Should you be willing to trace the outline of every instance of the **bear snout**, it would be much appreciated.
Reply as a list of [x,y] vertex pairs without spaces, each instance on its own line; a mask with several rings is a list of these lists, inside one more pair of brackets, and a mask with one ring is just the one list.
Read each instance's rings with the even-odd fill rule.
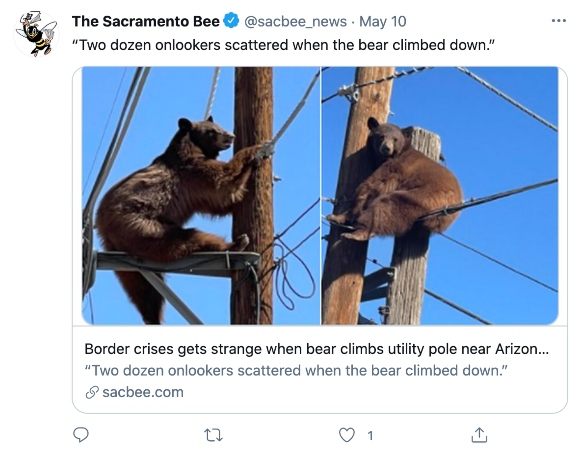
[[233,143],[234,139],[235,139],[235,135],[230,133],[227,133],[224,138],[224,140],[230,144]]
[[225,134],[221,135],[219,141],[218,146],[220,150],[224,150],[230,147],[235,139],[235,135],[228,133],[223,133]]
[[391,156],[393,153],[393,149],[392,145],[386,142],[383,142],[380,147],[379,150],[379,152],[382,156],[387,157]]

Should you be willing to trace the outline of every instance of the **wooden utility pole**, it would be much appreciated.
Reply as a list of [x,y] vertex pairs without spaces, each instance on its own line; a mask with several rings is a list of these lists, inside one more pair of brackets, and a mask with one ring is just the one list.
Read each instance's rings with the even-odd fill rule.
[[[423,301],[429,242],[429,232],[419,228],[414,228],[402,237],[395,237],[391,266],[395,268],[395,278],[387,287],[387,298],[388,314],[384,323],[388,325],[416,325],[420,323],[420,319]],[[440,137],[423,129],[409,127],[403,131],[411,140],[413,147],[437,162],[439,161],[441,146]]]
[[[358,320],[359,308],[364,278],[365,261],[367,254],[368,242],[341,239],[340,235],[346,231],[342,228],[332,227],[328,239],[328,244],[322,280],[322,324],[356,324]],[[357,102],[351,105],[342,159],[335,198],[337,202],[334,209],[335,214],[343,213],[348,205],[343,201],[352,197],[358,185],[373,172],[370,155],[366,152],[366,141],[369,133],[367,119],[372,116],[383,122],[388,117],[392,80],[370,85],[360,88]],[[394,75],[394,67],[373,67],[369,68],[356,68],[355,84],[359,85]]]
[[[272,304],[272,287],[273,248],[272,244],[274,235],[273,221],[272,170],[272,159],[266,159],[261,162],[248,181],[248,190],[243,201],[234,207],[232,234],[234,238],[246,233],[250,241],[247,251],[262,253],[260,266],[258,272],[260,291],[260,324],[271,324],[273,319]],[[246,147],[272,140],[273,122],[273,105],[272,68],[244,68],[235,68],[235,90],[234,153]],[[257,294],[251,277],[241,281],[244,272],[237,272],[232,279],[232,288],[233,294],[231,310],[231,324],[257,324]]]

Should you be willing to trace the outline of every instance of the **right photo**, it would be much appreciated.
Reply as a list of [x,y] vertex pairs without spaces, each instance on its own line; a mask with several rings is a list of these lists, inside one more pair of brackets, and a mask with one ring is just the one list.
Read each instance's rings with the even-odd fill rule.
[[563,76],[557,67],[415,67],[327,67],[322,71],[322,247],[321,318],[324,325],[543,325],[555,322],[558,316],[558,78]]

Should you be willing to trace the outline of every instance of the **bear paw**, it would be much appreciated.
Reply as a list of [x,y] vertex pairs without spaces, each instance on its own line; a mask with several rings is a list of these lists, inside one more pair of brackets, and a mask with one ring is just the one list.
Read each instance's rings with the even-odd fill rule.
[[267,158],[273,155],[274,151],[274,145],[270,142],[266,142],[259,150],[256,154],[256,160],[259,161],[263,159]]
[[234,251],[241,251],[245,249],[249,244],[250,242],[249,238],[247,234],[243,234],[238,237],[237,237],[232,245],[231,250]]
[[350,240],[361,241],[367,241],[375,235],[365,230],[357,230],[357,231],[350,233],[345,233],[340,236],[342,237]]
[[326,216],[326,220],[341,225],[345,224],[347,219],[345,214],[340,214],[338,215],[332,214]]

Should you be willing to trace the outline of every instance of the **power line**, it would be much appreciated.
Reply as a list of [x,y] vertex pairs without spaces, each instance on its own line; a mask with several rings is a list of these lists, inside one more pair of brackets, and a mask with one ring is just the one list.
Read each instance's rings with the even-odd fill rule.
[[507,191],[468,201],[458,204],[456,204],[437,209],[426,214],[419,218],[418,221],[424,220],[429,218],[453,214],[467,208],[479,205],[496,200],[545,186],[556,183],[558,180],[557,178],[546,181]]
[[93,281],[94,272],[93,249],[93,214],[95,205],[100,192],[102,189],[118,153],[130,123],[151,67],[138,67],[135,72],[134,77],[131,84],[115,131],[103,163],[101,167],[82,213],[83,253],[83,296],[87,293]]
[[113,137],[104,161],[92,191],[91,192],[83,213],[83,217],[92,217],[93,210],[98,196],[103,186],[113,164],[131,120],[150,70],[150,68],[137,67],[137,68],[124,105]]
[[441,236],[471,251],[501,266],[531,281],[544,287],[557,293],[558,291],[557,289],[546,284],[533,277],[522,272],[492,257],[468,245],[446,235],[447,234],[440,233]]
[[358,88],[360,88],[388,81],[405,76],[411,75],[422,72],[429,69],[433,69],[433,67],[420,67],[416,68],[413,68],[409,70],[401,70],[400,72],[396,72],[394,75],[367,82],[357,85]]
[[[300,256],[295,251],[304,243],[317,232],[320,228],[318,227],[297,245],[291,249],[279,238],[280,244],[274,245],[281,248],[283,254],[285,248],[289,251],[280,258],[276,260],[275,267],[275,284],[276,294],[281,303],[289,310],[293,310],[295,306],[294,302],[287,292],[286,287],[296,296],[302,299],[306,299],[310,298],[315,294],[316,288],[316,284],[311,271],[308,266]],[[294,288],[288,276],[288,263],[287,258],[290,254],[294,256],[304,268],[310,281],[312,288],[308,294],[301,294]],[[280,275],[282,275],[282,282],[280,286]],[[284,302],[283,296],[286,300]]]
[[314,203],[313,203],[304,211],[289,225],[280,233],[275,236],[275,240],[280,238],[285,234],[293,227],[321,201],[317,198]]
[[[471,71],[464,67],[458,67],[456,68],[479,83],[522,111],[556,132],[559,131],[557,127],[498,89],[482,78],[478,76]],[[331,95],[326,98],[322,99],[321,103],[324,103],[338,96],[343,96],[348,97],[353,96],[357,89],[374,84],[380,83],[413,74],[422,72],[428,69],[433,69],[433,67],[420,67],[409,70],[398,72],[391,76],[357,85],[345,85],[339,88],[336,93]]]
[[[475,314],[470,311],[451,301],[425,288],[423,292],[444,303],[462,313],[482,323],[487,325],[491,325],[492,323]],[[387,268],[379,263],[376,259],[372,259],[367,257],[367,260],[378,266],[382,268]]]
[[83,192],[85,191],[89,182],[98,156],[100,152],[101,146],[104,139],[105,133],[107,129],[116,103],[128,68],[125,68],[115,94],[103,131],[94,157],[89,171],[87,175],[85,184],[83,188]]
[[525,113],[537,120],[551,129],[557,132],[558,128],[552,124],[510,97],[480,77],[475,74],[464,67],[457,67],[457,69],[464,73],[484,86]]
[[[559,179],[555,178],[550,180],[499,193],[461,203],[448,206],[437,209],[419,217],[417,221],[421,221],[429,218],[448,215],[458,212],[467,208],[487,203],[499,199],[507,197],[556,183]],[[350,227],[347,225],[339,225],[332,222],[328,222],[333,225],[348,228]]]
[[366,260],[382,268],[387,268],[378,262],[378,260],[373,258],[368,258],[367,256]]
[[[281,128],[276,134],[273,139],[267,142],[263,145],[262,150],[265,151],[269,148],[273,148],[277,142],[282,136],[297,116],[300,111],[304,106],[308,97],[320,75],[323,70],[318,70],[313,78],[306,91],[302,98],[286,121]],[[271,155],[273,151],[271,152],[264,155]]]
[[[315,207],[321,201],[317,199],[308,207],[290,224],[280,233],[276,234],[272,243],[264,249],[263,253],[271,247],[280,248],[282,254],[280,258],[276,259],[273,266],[266,273],[274,272],[274,284],[276,295],[282,304],[289,310],[293,310],[296,307],[294,302],[287,292],[287,288],[296,296],[303,299],[311,298],[314,294],[316,289],[316,284],[311,271],[308,266],[304,261],[295,251],[320,230],[320,225],[295,246],[291,249],[281,238]],[[287,259],[290,255],[294,256],[304,268],[312,285],[311,292],[307,295],[299,293],[292,285],[288,276],[288,263]]]
[[254,285],[256,294],[255,298],[256,308],[256,324],[260,325],[261,305],[262,301],[260,291],[259,278],[255,269],[254,266],[246,262],[244,272],[241,277],[236,283],[231,292],[230,297],[230,309],[233,309],[235,305],[235,296],[243,282],[251,278]]
[[[555,183],[558,179],[551,180],[504,192],[475,200],[456,205],[449,206],[444,208],[433,211],[419,218],[418,221],[437,216],[448,215],[459,211],[465,208],[478,205],[498,199]],[[490,256],[444,234],[440,235],[457,244],[485,258],[513,272],[557,293],[557,289],[542,282],[537,279],[518,270]],[[348,228],[350,226],[344,225],[339,225],[326,220],[329,226],[331,225]],[[380,266],[374,259],[370,261]]]
[[[89,292],[88,297],[88,301],[83,308],[83,313],[85,312],[87,307],[88,307],[90,315],[90,318],[89,323],[93,325],[94,325],[94,314],[92,298],[91,294]],[[83,303],[85,303],[84,301],[83,299]]]
[[420,67],[416,68],[413,68],[409,70],[403,70],[392,75],[360,84],[345,85],[339,88],[335,94],[331,95],[326,98],[322,99],[321,103],[324,103],[338,96],[344,96],[348,98],[350,96],[354,96],[354,95],[358,89],[364,87],[388,81],[417,73],[419,73],[429,69],[433,69],[433,67]]
[[295,247],[291,249],[286,245],[282,241],[279,236],[277,239],[284,247],[288,249],[288,252],[282,256],[279,260],[281,260],[285,259],[288,255],[293,254],[294,256],[294,252],[301,246],[309,239],[318,232],[320,231],[320,226],[316,228],[310,233],[301,241]]
[[307,88],[303,96],[289,117],[275,136],[269,144],[272,146],[274,146],[299,113],[304,106],[308,97],[321,74],[321,70],[318,70],[314,76],[311,82]]
[[455,303],[436,294],[428,289],[424,289],[425,293],[462,313],[484,324],[488,325],[492,325],[492,323],[473,313]]
[[217,90],[218,79],[219,77],[220,71],[220,67],[215,67],[214,72],[213,79],[207,106],[206,108],[205,115],[203,119],[205,120],[210,116],[214,101]]

